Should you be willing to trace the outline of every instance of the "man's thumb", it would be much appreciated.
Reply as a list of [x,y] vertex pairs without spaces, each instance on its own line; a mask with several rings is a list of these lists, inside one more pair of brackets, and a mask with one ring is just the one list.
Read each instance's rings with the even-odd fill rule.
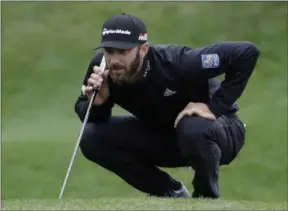
[[109,74],[109,70],[108,69],[104,71],[103,75],[103,79],[106,80]]
[[203,112],[202,117],[204,117],[208,119],[213,120],[213,121],[216,120],[216,116],[215,118],[214,114],[210,113],[204,113]]

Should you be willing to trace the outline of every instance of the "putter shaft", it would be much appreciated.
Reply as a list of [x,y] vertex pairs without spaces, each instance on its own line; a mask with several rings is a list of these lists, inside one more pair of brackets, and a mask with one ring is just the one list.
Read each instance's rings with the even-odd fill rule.
[[[71,160],[70,161],[64,181],[58,198],[61,199],[63,196],[66,185],[73,165],[80,143],[85,128],[89,117],[91,108],[96,96],[98,92],[99,88],[95,88],[93,93],[87,109],[83,123],[79,134],[78,139],[74,148],[74,149]],[[106,65],[105,59],[103,55],[103,57],[100,66],[102,73],[104,72]]]

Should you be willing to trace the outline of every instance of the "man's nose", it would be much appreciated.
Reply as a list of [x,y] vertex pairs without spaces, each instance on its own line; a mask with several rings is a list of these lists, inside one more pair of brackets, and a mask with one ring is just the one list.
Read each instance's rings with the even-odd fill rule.
[[118,56],[116,52],[115,54],[109,56],[109,62],[112,64],[118,64],[120,60],[119,55]]

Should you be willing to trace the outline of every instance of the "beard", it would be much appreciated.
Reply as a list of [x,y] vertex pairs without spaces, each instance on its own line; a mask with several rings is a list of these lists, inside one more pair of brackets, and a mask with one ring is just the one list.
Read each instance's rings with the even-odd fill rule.
[[141,62],[140,53],[140,49],[138,49],[138,51],[134,60],[130,63],[129,67],[127,67],[116,64],[109,67],[110,71],[110,76],[114,83],[121,86],[134,84],[135,83],[141,78],[141,72],[139,71],[138,70],[140,66]]

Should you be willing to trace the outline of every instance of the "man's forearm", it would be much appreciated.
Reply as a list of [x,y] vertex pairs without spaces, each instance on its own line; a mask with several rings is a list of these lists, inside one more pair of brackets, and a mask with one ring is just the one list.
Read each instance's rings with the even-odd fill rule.
[[[110,117],[112,112],[113,102],[112,103],[110,99],[106,101],[101,105],[92,105],[90,115],[88,121],[89,122],[93,121],[94,122],[101,122],[105,121]],[[83,122],[89,105],[89,101],[90,100],[79,97],[76,103],[75,104],[75,111],[77,114],[80,120]]]

